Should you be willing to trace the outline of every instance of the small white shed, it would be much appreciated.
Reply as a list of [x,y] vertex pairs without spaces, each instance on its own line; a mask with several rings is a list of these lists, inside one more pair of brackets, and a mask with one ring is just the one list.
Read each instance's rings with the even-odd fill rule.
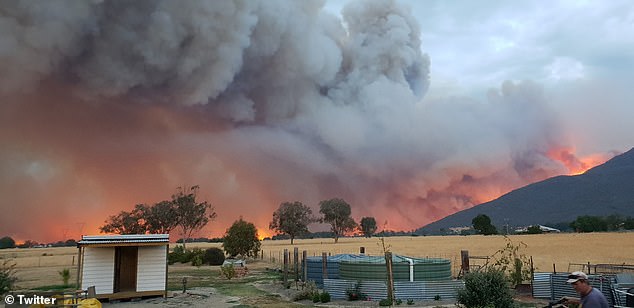
[[83,291],[94,285],[97,298],[119,299],[152,296],[166,296],[167,288],[167,256],[169,249],[169,234],[143,234],[141,235],[121,235],[83,236],[77,244],[79,251],[77,284]]

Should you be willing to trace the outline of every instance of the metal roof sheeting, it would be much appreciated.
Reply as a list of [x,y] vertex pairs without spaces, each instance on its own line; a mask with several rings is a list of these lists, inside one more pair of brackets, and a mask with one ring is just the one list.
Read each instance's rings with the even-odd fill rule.
[[132,234],[130,235],[115,235],[93,236],[82,236],[82,238],[77,244],[78,246],[95,245],[129,244],[139,243],[140,244],[148,244],[155,243],[160,244],[165,243],[169,243],[169,234]]

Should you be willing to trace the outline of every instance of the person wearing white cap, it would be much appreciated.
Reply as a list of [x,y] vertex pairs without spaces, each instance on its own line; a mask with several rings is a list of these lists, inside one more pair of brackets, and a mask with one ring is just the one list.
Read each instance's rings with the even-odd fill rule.
[[581,297],[580,299],[568,298],[563,298],[565,304],[580,304],[579,308],[609,308],[608,302],[604,295],[599,290],[594,288],[589,284],[587,275],[583,272],[578,271],[570,274],[566,282],[570,284]]

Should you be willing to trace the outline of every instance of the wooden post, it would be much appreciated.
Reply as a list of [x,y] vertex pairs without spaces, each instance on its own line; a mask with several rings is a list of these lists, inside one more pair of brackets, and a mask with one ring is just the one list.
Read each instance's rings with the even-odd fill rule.
[[294,269],[295,281],[296,283],[299,279],[299,257],[298,248],[296,247],[294,247],[293,255]]
[[78,247],[78,255],[77,272],[76,285],[76,289],[81,289],[80,280],[82,268],[80,267],[82,266],[81,262],[82,250],[82,246]]
[[328,279],[327,264],[327,254],[328,253],[324,252],[322,254],[322,278],[325,279],[323,280]]
[[386,266],[387,272],[387,299],[394,303],[394,284],[392,266],[392,253],[390,252],[386,252],[385,255]]
[[469,258],[469,254],[468,250],[461,250],[461,270],[463,274],[464,275],[468,274],[470,270],[469,268],[470,266]]
[[307,252],[305,249],[302,253],[302,259],[303,273],[302,277],[303,277],[302,281],[306,282],[307,280]]
[[556,268],[556,266],[554,262],[553,265],[553,274],[556,274],[557,273]]
[[288,270],[289,254],[288,249],[284,249],[283,266],[283,281],[284,287],[287,287],[288,285]]

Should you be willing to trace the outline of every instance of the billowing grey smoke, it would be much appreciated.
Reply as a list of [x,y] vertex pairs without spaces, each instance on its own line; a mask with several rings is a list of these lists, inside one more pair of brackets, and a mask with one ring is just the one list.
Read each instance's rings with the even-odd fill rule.
[[274,209],[282,202],[300,200],[314,207],[319,200],[340,196],[351,203],[355,217],[372,215],[398,229],[414,228],[529,182],[566,171],[563,165],[546,156],[552,149],[565,147],[566,141],[538,86],[528,83],[505,83],[500,90],[493,90],[487,103],[458,98],[422,102],[429,83],[429,59],[421,50],[421,31],[406,7],[393,0],[352,1],[343,11],[343,20],[323,10],[324,1],[265,0],[261,1],[49,1],[42,2],[2,0],[0,12],[0,63],[4,63],[0,81],[0,141],[0,193],[5,196],[1,210],[20,203],[14,215],[33,219],[41,228],[24,228],[19,219],[0,217],[0,235],[11,232],[23,238],[59,237],[59,221],[44,223],[51,217],[65,215],[65,229],[77,222],[85,222],[92,233],[107,215],[142,202],[152,203],[168,198],[178,185],[200,185],[202,194],[217,208],[220,220],[209,229],[217,234],[241,214],[265,230]]

